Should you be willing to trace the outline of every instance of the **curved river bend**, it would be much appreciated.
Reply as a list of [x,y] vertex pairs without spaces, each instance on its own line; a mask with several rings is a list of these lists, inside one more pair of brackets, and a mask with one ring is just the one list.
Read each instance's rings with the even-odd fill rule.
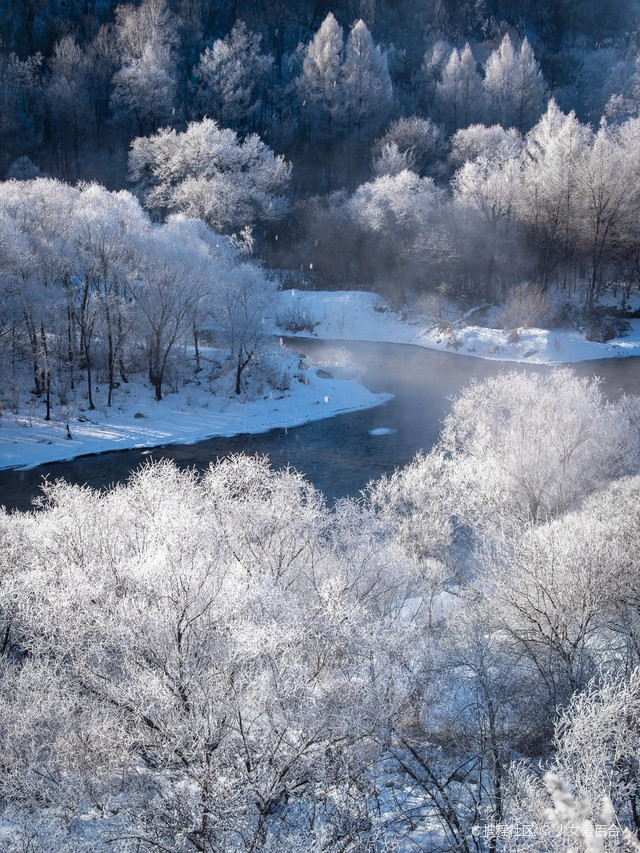
[[[130,472],[149,459],[171,458],[181,467],[206,468],[210,462],[232,453],[267,454],[275,467],[290,465],[302,472],[332,501],[342,496],[357,496],[370,480],[408,463],[419,450],[429,451],[437,439],[442,420],[450,408],[450,399],[474,378],[479,380],[503,370],[549,371],[548,367],[498,362],[406,345],[362,342],[328,342],[309,339],[291,339],[287,342],[291,349],[304,352],[326,369],[340,375],[357,376],[365,387],[374,392],[392,392],[396,397],[385,405],[364,411],[342,415],[288,430],[276,429],[263,434],[211,439],[191,445],[172,445],[144,452],[139,449],[82,457],[72,461],[48,464],[28,471],[0,471],[0,503],[11,509],[29,510],[44,476],[99,488],[126,479]],[[612,399],[623,393],[640,394],[640,357],[585,362],[570,366],[581,375],[597,375],[603,378],[603,390]]]

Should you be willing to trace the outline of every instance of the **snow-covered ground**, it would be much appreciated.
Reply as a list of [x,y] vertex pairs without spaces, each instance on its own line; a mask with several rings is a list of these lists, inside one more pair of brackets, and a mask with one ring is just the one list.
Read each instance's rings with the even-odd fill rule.
[[288,390],[274,390],[264,383],[259,393],[237,397],[231,392],[212,394],[206,383],[181,387],[178,394],[167,391],[162,401],[156,403],[151,389],[133,381],[117,389],[111,409],[103,405],[105,395],[99,391],[95,394],[96,408],[91,411],[79,409],[67,416],[72,438],[67,438],[67,421],[54,405],[51,422],[44,421],[44,404],[40,401],[35,411],[25,406],[17,415],[5,409],[0,420],[0,467],[18,467],[25,468],[96,452],[160,446],[168,444],[197,442],[211,437],[263,432],[278,427],[292,427],[338,414],[376,406],[390,399],[390,394],[372,394],[355,381],[334,378],[310,365],[300,365],[299,356],[284,350],[271,354],[272,370],[278,370],[280,381],[286,373]]
[[[278,294],[279,303],[276,309],[276,318],[281,321],[289,319],[307,320],[314,325],[313,336],[325,339],[380,341],[410,344],[501,361],[523,361],[540,364],[563,363],[622,356],[640,355],[640,320],[630,320],[631,332],[624,337],[601,343],[588,341],[583,333],[576,330],[517,329],[517,339],[509,331],[473,325],[470,319],[438,324],[418,309],[406,313],[405,318],[389,309],[384,300],[375,293],[356,291],[331,292],[288,290]],[[309,337],[308,329],[298,333]]]

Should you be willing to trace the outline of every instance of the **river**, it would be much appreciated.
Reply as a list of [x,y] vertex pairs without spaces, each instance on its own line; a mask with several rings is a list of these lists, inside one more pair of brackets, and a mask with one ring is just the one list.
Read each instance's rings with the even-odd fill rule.
[[[290,465],[302,472],[332,501],[342,496],[357,496],[370,480],[408,463],[419,450],[429,451],[437,439],[442,421],[450,407],[450,399],[474,378],[479,380],[503,370],[549,371],[548,367],[498,362],[407,345],[360,342],[328,342],[306,339],[289,339],[286,345],[307,355],[337,375],[356,375],[370,391],[394,393],[394,399],[380,407],[339,416],[291,429],[277,429],[261,434],[212,439],[190,445],[172,445],[144,452],[139,449],[81,457],[71,461],[49,464],[25,471],[0,471],[0,502],[10,509],[28,510],[45,476],[100,488],[126,479],[131,471],[150,459],[172,458],[180,467],[205,468],[212,461],[232,453],[267,454],[275,467]],[[640,358],[620,358],[578,363],[571,366],[581,375],[597,375],[603,378],[603,390],[612,399],[623,393],[640,394]]]

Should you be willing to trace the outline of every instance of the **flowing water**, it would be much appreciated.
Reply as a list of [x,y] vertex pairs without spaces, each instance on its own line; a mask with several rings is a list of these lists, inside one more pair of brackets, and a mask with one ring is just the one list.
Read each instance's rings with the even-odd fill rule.
[[[44,476],[101,488],[126,479],[131,471],[151,459],[171,458],[181,467],[205,468],[217,459],[233,453],[267,454],[275,467],[290,465],[300,471],[332,501],[343,496],[357,496],[370,480],[408,463],[419,450],[429,451],[437,439],[443,419],[450,408],[450,400],[474,378],[480,380],[503,370],[549,371],[548,367],[509,364],[405,345],[358,342],[328,342],[292,338],[286,343],[293,349],[305,353],[336,376],[357,377],[370,391],[394,393],[394,399],[382,406],[364,411],[342,415],[291,429],[275,429],[263,434],[211,439],[191,445],[171,445],[149,451],[131,450],[81,457],[72,461],[48,464],[26,471],[0,471],[0,503],[11,509],[29,510]],[[640,358],[623,358],[579,363],[572,367],[581,375],[597,375],[603,378],[603,391],[613,399],[622,393],[640,394]]]

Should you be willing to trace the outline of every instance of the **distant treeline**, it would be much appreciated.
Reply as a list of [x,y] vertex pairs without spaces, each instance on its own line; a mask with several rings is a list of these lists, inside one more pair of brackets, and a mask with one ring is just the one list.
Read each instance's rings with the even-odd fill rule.
[[305,190],[328,190],[370,178],[369,147],[391,122],[403,116],[417,115],[443,125],[448,134],[475,121],[528,130],[543,111],[546,88],[566,112],[575,108],[580,119],[597,122],[608,105],[609,113],[638,112],[635,98],[637,45],[633,35],[640,19],[636,0],[616,0],[605,7],[589,2],[406,0],[338,0],[334,3],[177,0],[154,0],[116,5],[104,0],[3,0],[0,21],[0,172],[3,176],[17,158],[26,154],[46,174],[69,180],[94,179],[116,188],[123,186],[125,157],[131,139],[167,126],[184,129],[186,122],[209,117],[241,133],[255,132],[296,165],[296,187]]
[[298,274],[311,271],[322,286],[364,286],[381,290],[401,304],[407,290],[504,301],[515,287],[560,288],[590,311],[607,287],[629,293],[638,283],[638,116],[640,112],[640,61],[633,27],[640,19],[637,2],[618,0],[604,12],[591,3],[496,3],[337,2],[331,12],[325,4],[175,2],[144,0],[139,4],[56,4],[12,1],[0,25],[0,175],[21,180],[46,176],[65,181],[92,180],[114,190],[132,185],[156,220],[178,211],[203,220],[218,232],[232,233],[253,226],[256,250],[269,265]]

